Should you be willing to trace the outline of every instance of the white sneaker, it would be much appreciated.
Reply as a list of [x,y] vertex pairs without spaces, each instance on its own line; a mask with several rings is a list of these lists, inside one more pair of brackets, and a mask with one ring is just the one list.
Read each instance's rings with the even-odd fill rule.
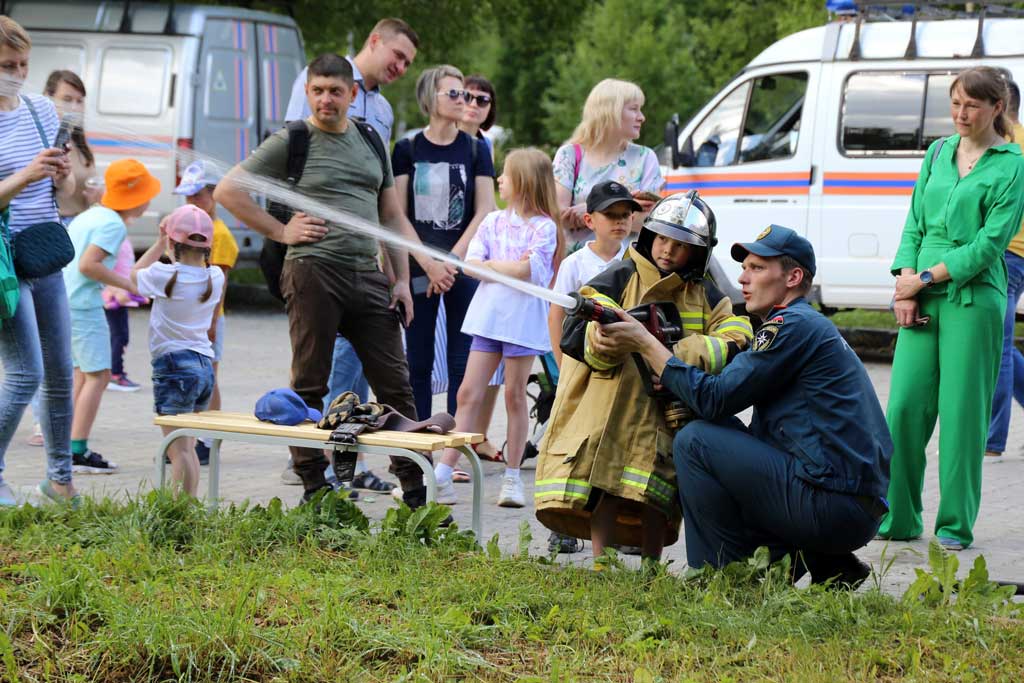
[[521,478],[505,475],[503,479],[501,490],[497,504],[502,507],[521,508],[525,506],[525,501],[523,484]]
[[437,480],[437,494],[436,503],[444,505],[456,505],[458,501],[455,487],[452,479],[448,479],[447,481]]

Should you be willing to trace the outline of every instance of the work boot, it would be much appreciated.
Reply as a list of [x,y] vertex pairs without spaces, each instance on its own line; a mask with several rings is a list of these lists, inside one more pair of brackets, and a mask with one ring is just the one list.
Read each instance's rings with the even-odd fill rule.
[[[420,487],[408,490],[403,490],[402,500],[411,509],[415,510],[426,505],[426,496],[427,490],[425,486]],[[440,522],[440,526],[447,527],[452,524],[454,520],[450,514]]]
[[302,497],[301,504],[307,504],[322,490],[330,491],[334,490],[332,486],[326,482],[321,485],[310,489],[306,489]]
[[860,560],[852,552],[841,555],[814,555],[812,560],[807,563],[810,568],[812,584],[828,584],[829,590],[856,590],[871,574],[870,566]]

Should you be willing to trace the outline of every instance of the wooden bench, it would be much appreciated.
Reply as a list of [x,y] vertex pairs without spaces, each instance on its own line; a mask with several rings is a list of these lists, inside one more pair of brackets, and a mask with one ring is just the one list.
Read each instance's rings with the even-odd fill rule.
[[436,501],[436,480],[431,462],[422,454],[454,447],[467,457],[472,469],[472,528],[478,540],[482,539],[481,513],[483,473],[479,458],[470,446],[483,441],[483,434],[453,432],[443,435],[424,432],[379,431],[360,435],[354,447],[329,442],[331,430],[323,430],[310,423],[294,426],[284,426],[258,420],[253,415],[220,411],[206,411],[172,416],[157,416],[154,420],[155,425],[177,428],[162,440],[157,454],[156,475],[159,488],[166,484],[165,455],[171,443],[182,436],[211,439],[209,471],[208,508],[215,510],[219,501],[220,445],[223,440],[301,447],[403,457],[413,460],[423,471],[428,501]]

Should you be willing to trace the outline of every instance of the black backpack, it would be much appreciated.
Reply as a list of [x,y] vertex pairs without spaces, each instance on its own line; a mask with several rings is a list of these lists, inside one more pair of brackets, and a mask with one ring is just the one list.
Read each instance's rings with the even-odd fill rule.
[[[288,152],[286,166],[286,180],[294,188],[301,179],[308,156],[310,141],[310,133],[305,121],[301,120],[287,123],[288,137]],[[280,288],[280,278],[287,249],[287,245],[265,237],[259,258],[259,265],[267,284],[268,290],[274,297],[283,302],[284,298]],[[382,168],[382,180],[380,189],[383,190],[389,167],[388,154],[382,139],[372,126],[360,118],[350,117],[351,121],[378,157]],[[287,223],[296,212],[290,207],[276,202],[267,202],[267,212],[280,222]]]

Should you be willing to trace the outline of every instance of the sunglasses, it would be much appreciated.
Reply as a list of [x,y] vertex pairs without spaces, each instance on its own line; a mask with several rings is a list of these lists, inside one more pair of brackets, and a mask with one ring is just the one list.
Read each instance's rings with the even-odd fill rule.
[[447,91],[438,91],[438,94],[447,96],[451,101],[455,102],[461,99],[468,104],[473,97],[468,91],[457,89],[451,89]]
[[483,107],[488,106],[492,100],[491,96],[486,94],[474,95],[468,92],[469,96],[467,99],[467,103],[471,103],[475,100],[477,107]]

